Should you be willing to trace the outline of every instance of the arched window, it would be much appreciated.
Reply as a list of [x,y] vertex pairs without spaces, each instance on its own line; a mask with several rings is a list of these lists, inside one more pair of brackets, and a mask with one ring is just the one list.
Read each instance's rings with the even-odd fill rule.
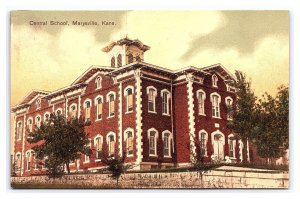
[[98,75],[95,81],[96,85],[96,89],[100,89],[102,86],[102,78],[99,76]]
[[115,67],[115,57],[112,57],[111,60],[111,67]]
[[235,158],[235,149],[236,141],[233,134],[230,134],[228,137],[229,152],[229,157],[231,158]]
[[133,87],[131,86],[129,86],[125,88],[125,90],[124,94],[126,97],[126,112],[132,112],[133,110]]
[[137,55],[136,60],[137,62],[141,62],[141,58],[138,56]]
[[18,122],[17,125],[17,131],[16,135],[17,141],[21,140],[22,134],[22,130],[23,132],[22,127],[22,122]]
[[50,118],[50,113],[48,112],[47,111],[44,115],[44,122],[48,122]]
[[122,66],[122,57],[120,53],[117,57],[117,66],[120,67]]
[[58,108],[58,110],[57,108],[55,112],[56,114],[58,116],[62,114],[62,108]]
[[21,153],[19,152],[17,152],[15,158],[15,163],[16,171],[20,171],[21,167]]
[[155,87],[151,86],[149,86],[148,88],[147,86],[148,102],[148,112],[156,113],[156,111],[155,100],[157,95],[157,91]]
[[102,146],[103,148],[103,137],[99,135],[97,135],[94,140],[94,144],[96,152],[96,161],[98,161],[102,159],[103,153]]
[[39,128],[40,128],[41,124],[41,116],[37,115],[39,116],[36,116],[35,121],[36,127]]
[[33,122],[32,118],[29,118],[27,121],[27,127],[29,132],[32,132],[33,128],[32,128],[33,126]]
[[72,103],[69,109],[71,110],[69,110],[69,114],[71,119],[75,119],[77,116],[77,106],[74,102],[73,105]]
[[211,95],[212,109],[212,117],[216,118],[220,118],[220,108],[221,96],[215,92],[216,93],[212,93]]
[[30,170],[31,162],[31,152],[29,151],[26,152],[26,156],[25,167],[26,171],[29,171]]
[[114,117],[115,115],[115,92],[110,92],[107,94],[107,98],[109,107],[109,117]]
[[207,145],[208,135],[206,131],[205,130],[201,130],[199,133],[199,139],[200,155],[201,157],[206,156],[207,156]]
[[89,99],[85,100],[84,104],[85,114],[85,120],[86,122],[90,122],[91,121],[90,117],[91,107],[91,101],[92,100]]
[[36,110],[40,109],[41,107],[41,99],[39,97],[36,101]]
[[163,139],[163,153],[164,157],[171,157],[171,145],[172,139],[171,132],[167,131],[165,131],[162,133]]
[[103,100],[102,96],[97,96],[95,100],[96,108],[97,109],[96,112],[96,120],[101,120],[102,118],[102,112],[103,104]]
[[132,63],[133,61],[133,56],[134,55],[130,54],[128,56],[128,64]]
[[[85,154],[84,157],[84,163],[89,163],[90,162],[90,158],[89,155]],[[86,149],[91,149],[91,141],[89,138],[89,141],[86,147],[88,148]]]
[[156,156],[157,154],[157,143],[158,131],[156,129],[152,128],[148,130],[149,147],[149,156]]
[[107,140],[108,148],[108,152],[109,156],[114,156],[115,152],[115,141],[116,143],[115,137],[115,133],[111,132],[107,134]]
[[199,115],[205,115],[205,102],[206,96],[205,92],[201,89],[197,91],[198,105],[198,109]]
[[126,148],[127,156],[133,156],[133,129],[129,129],[131,128],[127,129],[126,128],[125,132]]
[[230,97],[226,97],[225,100],[227,112],[227,118],[228,120],[232,120],[233,118],[233,99]]
[[219,87],[217,86],[218,78],[215,74],[213,75],[212,76],[212,86],[215,87]]
[[169,100],[171,95],[169,91],[167,89],[163,89],[161,92],[162,102],[162,114],[165,115],[170,115],[170,111],[169,108],[170,110]]

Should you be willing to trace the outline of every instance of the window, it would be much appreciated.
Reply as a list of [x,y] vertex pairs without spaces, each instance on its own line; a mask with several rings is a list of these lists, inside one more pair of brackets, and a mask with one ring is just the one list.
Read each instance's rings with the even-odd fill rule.
[[[89,155],[85,154],[84,157],[84,163],[89,163],[90,159]],[[87,149],[91,149],[91,142],[89,139],[89,142],[87,146],[86,145]]]
[[16,155],[16,170],[19,171],[20,171],[21,165],[21,155],[22,154],[18,153]]
[[85,112],[85,120],[86,122],[90,122],[90,118],[91,106],[91,101],[90,100],[86,100],[84,104]]
[[56,115],[58,116],[62,114],[62,108],[58,108],[56,111]]
[[233,101],[231,97],[227,97],[225,98],[227,113],[227,118],[228,120],[232,120],[233,118],[233,107],[232,105]]
[[212,76],[212,85],[213,87],[217,87],[218,78],[215,74],[213,75]]
[[115,67],[115,58],[113,56],[111,59],[111,67]]
[[77,105],[75,104],[71,104],[70,108],[69,113],[71,119],[75,119],[77,116]]
[[204,91],[203,90],[199,90],[198,92],[197,90],[198,105],[198,111],[199,115],[205,115],[205,103],[206,95]]
[[36,110],[40,109],[41,107],[41,99],[39,97],[36,101]]
[[128,64],[132,63],[133,61],[133,56],[134,55],[130,54],[128,56]]
[[137,62],[141,62],[141,58],[138,56],[137,55],[136,60]]
[[103,101],[101,96],[99,96],[98,98],[97,96],[95,103],[96,101],[96,110],[97,108],[96,113],[96,120],[101,120],[102,118],[102,113]]
[[233,141],[231,138],[229,141],[229,157],[233,157],[234,151],[233,145]]
[[115,115],[115,94],[114,92],[110,92],[107,94],[107,98],[109,107],[109,117],[114,117]]
[[163,151],[164,157],[171,157],[171,133],[169,131],[165,131],[162,133],[163,137]]
[[132,156],[133,154],[133,132],[132,130],[130,131],[126,131],[125,136],[126,134],[126,146],[127,156]]
[[96,138],[95,136],[94,142],[96,153],[96,160],[101,160],[103,155],[102,149],[103,143],[103,138],[101,136],[97,136]]
[[22,132],[22,122],[18,122],[17,127],[17,135],[16,133],[17,140],[21,140]]
[[169,106],[170,92],[168,90],[164,89],[161,91],[162,103],[162,114],[165,115],[170,115]]
[[102,86],[102,80],[100,76],[97,76],[97,77],[95,81],[96,85],[96,89],[100,89]]
[[115,152],[115,134],[112,132],[107,135],[108,148],[109,156],[114,156]]
[[228,137],[229,152],[229,157],[231,158],[235,158],[235,148],[236,142],[233,134],[230,134]]
[[31,118],[29,119],[28,119],[27,123],[27,127],[29,132],[32,132],[32,126],[33,122]]
[[157,140],[158,132],[154,129],[153,128],[148,130],[149,146],[149,156],[156,156],[157,154]]
[[37,128],[40,128],[41,124],[41,116],[36,116],[35,121],[36,119],[35,123],[36,121],[35,125],[36,123]]
[[199,138],[200,144],[199,142],[200,151],[200,155],[201,157],[206,156],[207,156],[207,137],[208,135],[206,131],[205,130],[201,130],[199,133]]
[[216,118],[220,118],[220,103],[221,99],[220,95],[216,93],[212,93],[211,95],[212,109],[212,117]]
[[149,86],[148,88],[147,86],[148,102],[148,112],[156,113],[155,102],[156,97],[157,93],[156,87],[155,89],[153,86]]
[[30,166],[31,163],[31,153],[29,150],[27,153],[26,151],[26,156],[25,167],[26,171],[29,171],[30,169],[31,164]]
[[120,67],[122,66],[122,57],[120,53],[117,57],[117,66]]
[[126,112],[132,112],[133,110],[133,87],[131,86],[130,85],[128,89],[128,87],[125,88],[126,104]]
[[47,111],[44,115],[44,122],[45,122],[49,121],[50,117],[50,113],[48,112]]

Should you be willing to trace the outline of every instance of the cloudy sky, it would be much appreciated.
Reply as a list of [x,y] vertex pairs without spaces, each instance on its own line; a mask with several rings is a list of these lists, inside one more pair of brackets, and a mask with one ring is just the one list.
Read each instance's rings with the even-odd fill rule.
[[[274,95],[278,86],[282,84],[288,85],[289,79],[289,16],[287,11],[153,11],[83,12],[61,12],[16,11],[11,13],[11,105],[15,105],[22,100],[25,95],[33,89],[53,91],[70,84],[91,65],[109,65],[109,61],[105,53],[100,50],[111,41],[117,40],[126,35],[133,39],[137,38],[152,48],[145,55],[145,61],[171,69],[176,69],[188,66],[202,67],[220,62],[230,71],[240,70],[246,73],[252,81],[252,86],[258,96],[267,91],[269,93]],[[98,21],[100,26],[78,26],[72,25],[72,21]],[[70,25],[49,25],[50,21],[67,21]],[[30,25],[30,21],[39,22],[48,21],[48,25]],[[101,25],[102,21],[114,22],[115,25]]]

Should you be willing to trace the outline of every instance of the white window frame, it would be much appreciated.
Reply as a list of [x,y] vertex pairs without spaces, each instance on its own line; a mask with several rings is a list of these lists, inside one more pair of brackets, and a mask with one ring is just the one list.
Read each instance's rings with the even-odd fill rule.
[[[158,131],[154,128],[150,128],[149,130],[148,128],[147,135],[148,133],[149,147],[149,157],[157,157],[157,147],[158,135]],[[155,132],[154,139],[154,152],[156,153],[152,154],[150,152],[150,132],[151,132],[153,131]]]
[[[134,131],[132,128],[127,128],[124,132],[124,139],[126,143],[126,156],[129,157],[133,157],[134,153]],[[133,143],[132,146],[132,154],[128,154],[128,132],[131,132],[132,134]]]
[[[112,118],[116,116],[116,93],[114,91],[110,91],[108,94],[107,92],[106,99],[108,103],[108,109],[109,111],[107,119],[108,118]],[[110,103],[112,103],[110,100],[110,95],[113,95],[114,101],[113,100],[114,104],[114,115],[111,115],[111,111],[110,108],[111,110],[110,105]]]
[[[36,127],[40,128],[42,120],[42,116],[38,114],[39,115],[36,115],[35,119],[35,123]],[[37,119],[39,117],[40,118],[39,125]]]
[[[98,136],[97,134],[94,138],[94,141],[95,153],[97,153],[97,146],[96,148],[97,143],[97,139],[100,139],[100,141],[102,144],[101,151],[103,155],[103,136],[98,134]],[[97,158],[97,155],[95,155],[95,162],[97,162],[101,161],[101,158]]]
[[205,152],[204,156],[207,157],[207,149],[208,137],[208,133],[203,129],[199,131],[199,136],[198,134],[199,139],[199,143],[201,146],[202,142],[201,137],[202,139],[201,134],[205,134],[205,141],[207,142],[204,143],[205,147]]
[[[72,115],[74,119],[76,119],[78,114],[77,103],[72,103],[69,107],[69,115],[71,119],[72,117]],[[75,106],[75,111],[74,109],[75,115],[74,117],[74,112],[73,114],[72,107]]]
[[59,116],[58,115],[58,111],[60,111],[63,116],[63,112],[62,108],[57,108],[55,111],[55,115]]
[[[171,158],[172,156],[172,152],[175,150],[172,150],[173,146],[174,146],[173,143],[173,137],[172,133],[168,130],[166,130],[162,132],[162,136],[163,150],[163,157],[167,158]],[[165,134],[169,134],[168,142],[169,152],[168,150],[169,155],[165,155],[164,152],[165,148],[164,143]],[[172,143],[172,147],[171,149],[171,145]]]
[[[103,102],[104,104],[103,96],[101,95],[97,95],[95,99],[94,100],[95,105],[96,109],[96,117],[95,121],[99,121],[102,120],[103,116]],[[102,109],[101,118],[98,118],[99,113],[98,112],[98,100],[101,99]]]
[[[204,90],[200,89],[196,92],[196,94],[198,101],[198,115],[201,115],[206,116],[205,111],[205,106],[206,94]],[[203,95],[202,102],[200,100],[200,93]],[[201,108],[200,104],[202,104],[203,112],[202,112],[200,108]]]
[[[212,106],[212,118],[216,118],[221,119],[221,114],[220,110],[221,110],[220,106],[221,102],[221,96],[216,92],[214,92],[210,94],[210,99]],[[215,112],[213,108],[214,106],[214,101],[213,96],[218,96],[218,102],[217,102],[218,104],[215,109]],[[216,113],[219,112],[219,116],[216,116]]]
[[[92,104],[92,100],[88,98],[86,99],[85,100],[83,104],[84,110],[84,114],[85,122],[89,122],[88,121],[90,122],[91,120],[91,114]],[[90,116],[89,120],[87,120],[86,115],[86,103],[89,102],[90,104],[90,110],[89,114]]]
[[[85,164],[90,163],[90,155],[88,155],[84,154],[84,162],[83,163]],[[89,143],[85,146],[89,147],[90,150],[91,148],[91,140],[89,137],[88,141],[89,139]]]
[[[126,110],[125,114],[130,113],[134,112],[133,111],[134,105],[134,87],[130,85],[126,87],[123,92],[124,92],[124,96],[126,97]],[[131,89],[132,91],[132,110],[129,111],[128,101],[129,103],[128,90]]]
[[43,116],[44,116],[44,122],[48,122],[46,120],[47,118],[46,116],[48,113],[49,117],[50,120],[50,114],[51,116],[50,112],[46,111],[48,112],[45,112]]
[[[31,170],[30,166],[31,167],[32,151],[33,150],[28,150],[25,152],[25,156],[26,166],[25,171],[30,171]],[[28,163],[30,163],[29,168],[28,170]],[[29,159],[27,155],[27,154],[29,153]]]
[[212,76],[212,86],[216,88],[219,86],[217,84],[218,80],[218,76],[214,74]]
[[102,87],[102,78],[99,74],[95,79],[96,89],[97,90],[101,89]]
[[[17,152],[15,155],[15,165],[17,168],[16,167],[16,172],[20,172],[21,170],[21,165],[22,161],[21,152]],[[18,154],[20,158],[18,160],[17,158]]]
[[[161,90],[162,108],[162,115],[169,116],[170,116],[170,104],[171,92],[169,91],[170,90],[165,89]],[[164,101],[163,101],[164,99],[163,94],[166,93],[167,97],[167,106],[166,113],[163,112],[164,109],[163,105],[164,107]]]
[[229,135],[228,136],[228,141],[227,139],[228,143],[228,151],[229,149],[228,153],[228,157],[231,159],[236,159],[236,153],[235,155],[236,150],[235,152],[236,143],[236,140],[234,140],[236,139],[232,140],[233,150],[233,157],[230,156],[230,138],[234,138],[234,136],[235,135],[231,134]]
[[[108,154],[109,156],[113,155],[113,158],[115,156],[116,152],[116,142],[117,144],[116,139],[116,134],[115,133],[111,131],[112,132],[110,132],[106,135],[106,139],[108,150]],[[110,145],[109,138],[111,135],[114,137],[114,154],[110,154],[110,150],[108,149],[110,149]]]
[[[225,99],[225,103],[227,108],[230,106],[231,106],[231,109],[233,108],[233,99],[229,96],[228,95]],[[233,120],[233,117],[232,112],[230,112],[232,113],[228,112],[228,109],[227,112],[227,120]],[[230,100],[231,102],[231,104],[227,104],[229,103],[226,101]],[[234,110],[232,110],[230,110],[232,111]]]
[[41,107],[41,98],[37,98],[36,103],[36,110],[39,110]]
[[17,127],[16,131],[17,131],[16,135],[17,139],[15,140],[20,141],[22,139],[23,131],[23,124],[20,120],[18,123],[17,121]]
[[[148,86],[146,90],[147,92],[148,97],[147,101],[148,109],[148,113],[157,113],[156,110],[156,104],[157,90],[154,86]],[[149,94],[151,89],[155,90],[154,91],[153,96],[154,97],[153,102],[153,109],[154,109],[153,111],[149,110]]]

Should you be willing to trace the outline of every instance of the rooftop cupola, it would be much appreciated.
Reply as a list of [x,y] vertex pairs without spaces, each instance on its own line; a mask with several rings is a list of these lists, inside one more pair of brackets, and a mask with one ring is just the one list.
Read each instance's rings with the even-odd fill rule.
[[150,47],[144,44],[140,41],[138,39],[132,40],[126,37],[114,42],[112,42],[108,45],[102,49],[102,51],[108,53],[109,60],[111,67],[121,67],[121,66],[129,64],[136,61],[144,61],[144,52],[150,49]]

